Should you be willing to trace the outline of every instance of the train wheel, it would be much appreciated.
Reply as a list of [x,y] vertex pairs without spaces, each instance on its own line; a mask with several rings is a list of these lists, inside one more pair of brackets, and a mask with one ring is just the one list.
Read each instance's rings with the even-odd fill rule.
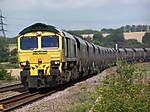
[[84,67],[83,73],[83,77],[84,76],[88,75],[89,71],[87,67]]
[[69,76],[69,72],[66,70],[62,71],[62,73],[58,76],[57,80],[58,84],[62,84],[66,83]]
[[77,66],[75,66],[71,71],[71,80],[75,80],[78,79],[79,75],[79,71]]
[[31,94],[32,93],[37,91],[37,88],[28,88],[28,90]]

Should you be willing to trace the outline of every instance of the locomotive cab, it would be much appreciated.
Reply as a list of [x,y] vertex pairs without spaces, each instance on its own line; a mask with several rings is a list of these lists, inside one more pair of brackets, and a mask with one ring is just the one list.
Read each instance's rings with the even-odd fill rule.
[[56,83],[55,82],[58,75],[61,74],[62,70],[62,64],[63,60],[62,55],[62,37],[59,32],[55,29],[54,28],[50,29],[50,27],[48,30],[47,26],[41,25],[42,24],[38,25],[37,24],[30,27],[29,27],[25,29],[19,34],[18,39],[18,59],[20,67],[21,72],[20,73],[21,82],[27,87],[30,88],[37,88],[46,87],[55,86]]

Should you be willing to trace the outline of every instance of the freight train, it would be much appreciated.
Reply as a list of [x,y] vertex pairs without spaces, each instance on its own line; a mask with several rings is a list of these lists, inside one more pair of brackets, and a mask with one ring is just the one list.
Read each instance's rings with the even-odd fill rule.
[[131,62],[134,61],[150,61],[150,48],[121,48],[117,50],[111,48],[107,48],[99,46],[84,40],[78,36],[72,35],[63,30],[60,29],[53,26],[40,23],[36,23],[24,29],[19,33],[18,38],[18,60],[20,68],[20,77],[22,84],[30,90],[34,88],[39,89],[39,88],[54,87],[67,82],[78,79],[87,75],[95,73],[105,68],[109,65],[115,65],[117,59],[123,59]]

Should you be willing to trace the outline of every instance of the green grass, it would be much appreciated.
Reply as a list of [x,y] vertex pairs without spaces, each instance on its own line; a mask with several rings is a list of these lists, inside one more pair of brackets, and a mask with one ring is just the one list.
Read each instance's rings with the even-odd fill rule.
[[149,72],[150,70],[150,63],[137,63],[136,65],[139,67],[143,68],[144,72]]
[[146,71],[150,71],[150,63],[146,64],[143,64],[145,72]]
[[12,77],[10,72],[7,72],[6,68],[7,69],[13,69],[18,68],[18,64],[14,64],[4,63],[6,64],[2,63],[4,64],[0,64],[0,80],[16,80],[16,79],[13,75]]
[[82,91],[80,94],[79,98],[77,100],[74,104],[74,105],[69,108],[70,109],[67,108],[66,112],[88,112],[89,111],[91,107],[94,102],[95,98],[94,101],[92,96],[95,95],[88,92]]

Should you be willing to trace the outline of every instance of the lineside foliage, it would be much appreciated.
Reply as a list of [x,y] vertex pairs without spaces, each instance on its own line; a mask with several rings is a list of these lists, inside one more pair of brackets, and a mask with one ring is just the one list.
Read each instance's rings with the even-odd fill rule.
[[150,112],[150,82],[146,82],[143,80],[145,75],[144,69],[140,64],[140,66],[136,64],[127,64],[126,62],[122,61],[120,62],[118,62],[119,70],[118,68],[118,73],[109,75],[101,82],[96,91],[96,92],[89,95],[86,95],[87,98],[85,99],[90,99],[87,104],[87,100],[78,102],[72,107],[71,108],[70,110],[74,112],[83,112],[91,110],[89,111],[92,112]]
[[16,78],[12,76],[11,77],[11,73],[9,73],[4,69],[0,69],[0,80],[16,80]]

